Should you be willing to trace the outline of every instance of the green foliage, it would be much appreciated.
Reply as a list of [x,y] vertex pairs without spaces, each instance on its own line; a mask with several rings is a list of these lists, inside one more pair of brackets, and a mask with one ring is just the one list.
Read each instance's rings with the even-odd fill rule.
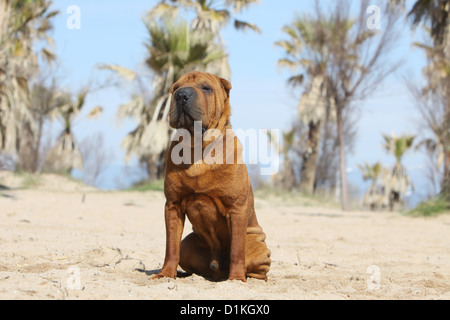
[[146,21],[146,26],[150,36],[150,43],[145,45],[148,51],[149,57],[146,61],[147,66],[158,75],[169,74],[171,84],[189,69],[196,68],[204,68],[210,63],[225,56],[222,49],[211,45],[214,36],[210,33],[200,32],[194,30],[189,27],[187,21],[163,19],[163,23],[157,23],[152,20]]
[[140,192],[157,191],[164,191],[164,180],[162,179],[160,180],[149,181],[147,180],[141,181],[136,184],[130,188],[125,191],[136,191]]
[[433,217],[441,214],[450,213],[450,201],[442,197],[438,197],[427,201],[423,202],[414,209],[407,212],[407,215],[415,217]]
[[381,173],[383,168],[381,163],[379,162],[378,162],[373,165],[371,165],[366,162],[365,161],[364,165],[358,164],[358,166],[360,169],[362,173],[364,181],[370,180],[371,181],[376,181]]
[[400,162],[404,154],[412,147],[415,137],[415,136],[404,135],[397,138],[395,135],[390,136],[386,135],[383,135],[384,142],[383,146],[387,151],[395,156],[397,161]]
[[39,175],[37,175],[23,171],[19,170],[18,170],[14,172],[14,174],[22,179],[21,183],[21,187],[25,189],[33,188],[39,186],[40,184],[40,179]]

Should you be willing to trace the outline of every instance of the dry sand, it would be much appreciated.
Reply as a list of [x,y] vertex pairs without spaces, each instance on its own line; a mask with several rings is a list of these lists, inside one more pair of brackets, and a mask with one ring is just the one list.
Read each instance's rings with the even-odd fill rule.
[[[46,175],[28,182],[30,188],[1,191],[0,204],[0,299],[295,299],[450,299],[450,214],[428,219],[406,217],[398,213],[376,213],[359,211],[345,212],[330,208],[284,204],[280,201],[256,199],[257,216],[267,236],[267,243],[272,252],[272,265],[267,282],[251,279],[246,283],[234,281],[214,283],[197,276],[175,279],[150,280],[151,275],[158,272],[164,259],[165,233],[163,216],[164,196],[159,192],[101,192],[58,176]],[[19,188],[26,178],[0,171],[0,183]],[[191,226],[186,224],[185,235],[191,231]]]

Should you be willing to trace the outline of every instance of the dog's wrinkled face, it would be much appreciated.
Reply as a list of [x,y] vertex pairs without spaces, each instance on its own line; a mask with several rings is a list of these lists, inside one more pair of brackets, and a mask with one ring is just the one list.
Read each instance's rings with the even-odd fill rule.
[[213,127],[217,127],[222,117],[229,117],[230,113],[229,108],[229,92],[231,89],[231,84],[226,80],[211,74],[198,72],[193,72],[183,75],[172,87],[172,98],[169,116],[171,127],[178,129],[183,128],[193,133],[194,127],[194,122],[201,121],[203,129],[208,129]]

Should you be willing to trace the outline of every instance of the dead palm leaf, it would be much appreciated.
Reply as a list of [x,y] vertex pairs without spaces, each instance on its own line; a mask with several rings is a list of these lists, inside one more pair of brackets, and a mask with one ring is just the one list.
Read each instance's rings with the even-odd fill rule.
[[[1,138],[0,149],[6,150],[10,153],[14,153],[19,145],[23,130],[26,126],[34,133],[34,123],[30,103],[30,93],[28,80],[38,71],[38,53],[35,48],[37,43],[44,45],[49,45],[53,42],[47,31],[51,30],[50,20],[56,15],[56,11],[49,12],[51,1],[42,0],[38,1],[0,1],[0,134]],[[45,46],[40,52],[43,59],[50,64],[57,57]]]
[[136,72],[133,71],[127,68],[117,65],[111,64],[113,65],[102,64],[98,66],[99,69],[104,70],[108,70],[116,72],[118,75],[129,81],[133,81],[135,80],[137,76]]
[[226,0],[225,3],[227,7],[231,6],[234,13],[236,14],[240,13],[244,10],[248,8],[252,5],[259,4],[261,3],[260,0]]
[[88,117],[90,119],[96,119],[101,115],[103,111],[103,107],[99,106],[98,106],[94,108],[89,112]]

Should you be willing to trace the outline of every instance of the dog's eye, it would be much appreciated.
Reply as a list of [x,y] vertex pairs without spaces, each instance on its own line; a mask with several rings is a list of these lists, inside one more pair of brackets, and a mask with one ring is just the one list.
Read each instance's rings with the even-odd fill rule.
[[211,92],[212,90],[213,89],[209,86],[207,85],[203,85],[205,86],[202,86],[202,90],[207,92]]

